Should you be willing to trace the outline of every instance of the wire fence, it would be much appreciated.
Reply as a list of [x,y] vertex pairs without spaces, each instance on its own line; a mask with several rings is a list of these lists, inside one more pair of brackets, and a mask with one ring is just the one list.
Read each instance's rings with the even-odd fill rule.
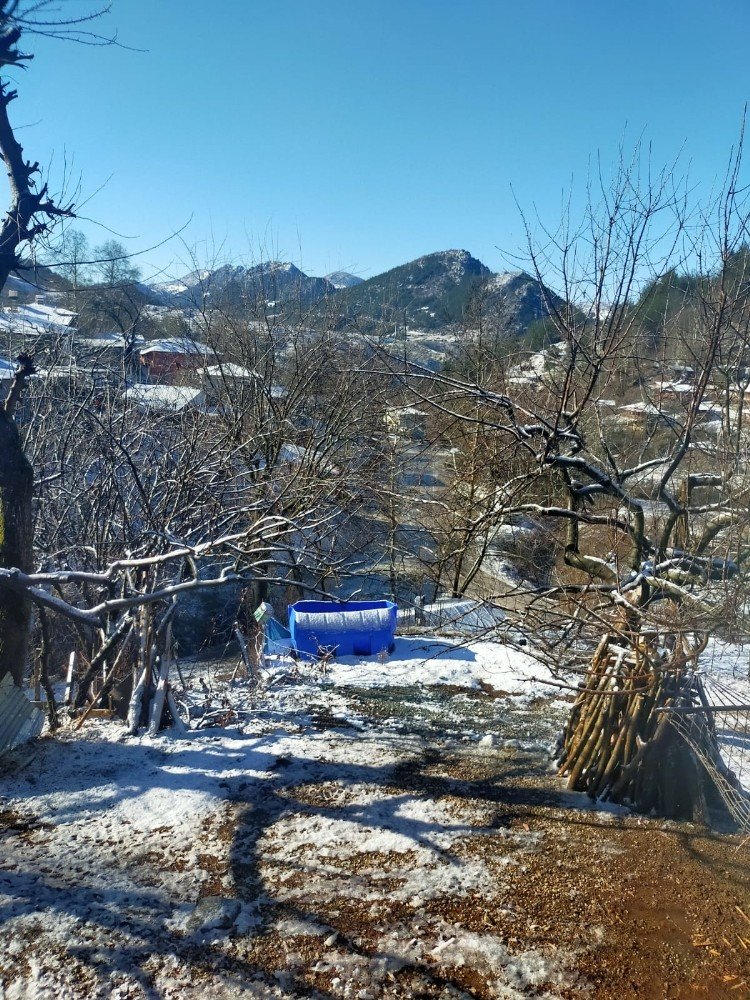
[[703,765],[732,817],[744,832],[750,833],[750,704],[742,689],[710,674],[696,671],[685,682],[686,704],[669,710],[669,721],[690,747]]

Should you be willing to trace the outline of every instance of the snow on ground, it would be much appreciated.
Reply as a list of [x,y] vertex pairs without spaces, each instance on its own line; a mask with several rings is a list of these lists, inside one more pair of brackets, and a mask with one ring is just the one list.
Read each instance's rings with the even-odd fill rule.
[[[512,913],[513,880],[524,876],[525,858],[544,846],[540,832],[507,829],[498,821],[497,802],[470,794],[471,785],[446,771],[440,756],[448,746],[468,762],[511,751],[493,748],[481,732],[466,728],[468,744],[445,741],[440,705],[458,731],[483,708],[484,732],[525,736],[534,725],[527,702],[541,693],[539,664],[527,655],[483,642],[464,645],[400,638],[391,658],[346,659],[332,665],[327,677],[283,659],[270,660],[263,694],[222,681],[222,665],[194,664],[185,672],[201,675],[215,705],[232,703],[240,722],[225,729],[191,731],[186,737],[128,738],[119,724],[92,720],[82,731],[40,740],[29,765],[16,769],[5,759],[0,810],[0,999],[37,998],[292,997],[313,987],[324,997],[406,996],[423,980],[432,984],[429,995],[498,997],[557,996],[562,985],[575,990],[574,954],[550,946],[526,950],[494,933],[469,930],[457,913],[481,899],[492,911]],[[470,702],[460,695],[435,696],[432,716],[427,710],[434,684],[474,690],[481,682],[513,696]],[[386,709],[365,719],[365,699]],[[423,714],[432,728],[421,730],[412,723]],[[482,992],[462,991],[469,982]]]
[[549,696],[552,689],[543,682],[546,671],[539,661],[523,651],[488,641],[481,641],[462,644],[426,639],[397,638],[394,651],[381,662],[378,658],[343,657],[333,664],[327,676],[336,685],[379,686],[391,685],[402,686],[418,684],[425,685],[435,684],[469,688],[478,688],[482,682],[525,702],[541,696]]
[[[704,675],[709,702],[716,706],[750,706],[750,645],[711,638],[699,661],[699,666]],[[724,762],[735,774],[746,791],[750,794],[750,710],[732,711],[730,707],[727,711],[718,711],[715,715],[717,737]]]
[[710,638],[705,651],[700,655],[699,664],[700,668],[705,674],[710,685],[712,681],[718,681],[732,691],[742,703],[750,703],[750,645],[723,641],[717,638]]

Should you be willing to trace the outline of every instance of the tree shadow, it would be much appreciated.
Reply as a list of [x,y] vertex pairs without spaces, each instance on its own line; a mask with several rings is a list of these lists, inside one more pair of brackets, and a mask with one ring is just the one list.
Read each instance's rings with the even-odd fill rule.
[[[489,996],[466,980],[465,973],[391,951],[366,920],[355,928],[347,926],[347,905],[327,905],[312,894],[285,898],[268,878],[268,841],[284,824],[345,830],[346,836],[361,839],[361,855],[390,842],[407,858],[413,850],[425,865],[439,865],[460,877],[466,861],[460,845],[468,838],[500,837],[499,850],[517,850],[501,831],[543,806],[570,810],[572,797],[544,782],[540,788],[523,783],[530,770],[544,771],[531,751],[508,755],[498,772],[474,778],[461,772],[441,773],[452,754],[461,754],[455,744],[439,749],[393,728],[366,736],[358,730],[342,728],[324,735],[309,731],[299,740],[299,712],[274,712],[275,733],[254,736],[209,731],[178,741],[46,743],[32,769],[17,776],[10,791],[19,808],[43,803],[54,827],[4,853],[0,866],[0,930],[34,926],[35,914],[43,910],[67,930],[66,951],[104,987],[111,988],[113,975],[134,976],[149,1000],[159,995],[151,968],[155,955],[173,954],[187,967],[200,967],[239,984],[259,979],[271,985],[283,982],[291,996],[334,996],[340,994],[302,968],[286,967],[282,953],[261,947],[283,919],[314,925],[337,934],[336,951],[364,969],[373,964],[392,970],[405,990],[448,991],[447,995]],[[228,861],[234,889],[251,921],[230,947],[185,926],[183,919],[195,903],[169,897],[169,880],[157,888],[117,874],[126,870],[128,829],[111,830],[112,871],[84,855],[62,858],[67,826],[103,823],[110,813],[137,821],[138,800],[144,795],[174,797],[175,807],[169,818],[178,834],[182,802],[208,791],[230,809],[233,819]],[[285,861],[287,876],[304,884],[331,874],[316,846],[304,848],[304,837],[297,857]],[[388,915],[408,928],[412,915],[407,905],[394,902]],[[454,803],[463,802],[451,815],[428,808],[432,803]],[[56,858],[45,846],[45,838],[60,833]],[[169,850],[154,839],[154,851],[165,851],[164,868],[173,861]],[[356,904],[360,884],[352,879],[350,895]],[[8,831],[0,831],[3,847],[11,845]],[[29,862],[29,848],[38,852],[39,864]],[[597,823],[595,815],[580,816],[580,822]],[[92,834],[92,854],[103,847]]]
[[[434,863],[460,870],[467,862],[461,846],[467,838],[495,837],[499,840],[498,852],[522,854],[526,846],[509,844],[507,833],[500,835],[510,816],[518,824],[523,815],[541,807],[562,807],[553,790],[520,785],[505,770],[501,777],[470,779],[435,773],[445,758],[436,748],[427,748],[416,757],[384,765],[321,761],[301,767],[294,757],[279,761],[278,780],[259,789],[260,795],[237,794],[237,827],[230,851],[231,868],[240,893],[261,903],[266,934],[297,920],[302,927],[324,928],[319,935],[336,934],[332,965],[347,968],[391,967],[405,995],[448,995],[485,998],[496,994],[467,983],[467,969],[444,967],[427,955],[414,960],[383,947],[382,923],[391,917],[396,925],[407,928],[416,915],[394,897],[390,914],[363,917],[360,896],[369,899],[370,884],[362,877],[358,859],[385,852],[420,848],[419,862],[427,872]],[[351,867],[361,874],[337,895],[335,884],[340,877],[325,845],[338,842],[335,832],[325,831],[322,844],[314,845],[316,825],[321,821],[341,828],[341,838],[351,838],[353,826],[361,839]],[[489,807],[485,822],[461,820],[459,808],[454,822],[440,822],[409,814],[405,807],[411,803],[455,802],[459,797],[466,806]],[[276,845],[307,826],[308,845],[276,862]],[[343,793],[333,804],[323,800],[330,786],[345,793],[356,789],[377,790],[353,802]],[[316,898],[315,885],[330,879],[332,897]],[[426,993],[413,992],[412,977],[423,984]],[[304,977],[298,988],[312,989],[310,977]],[[300,885],[300,891],[290,896],[288,886]],[[403,837],[408,847],[392,842]],[[346,864],[339,873],[346,879]],[[319,944],[316,954],[326,953]]]

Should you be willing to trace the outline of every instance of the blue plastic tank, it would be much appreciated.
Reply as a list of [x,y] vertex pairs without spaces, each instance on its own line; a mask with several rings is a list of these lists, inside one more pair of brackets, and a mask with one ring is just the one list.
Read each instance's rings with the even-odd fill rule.
[[371,601],[351,601],[342,603],[322,601],[299,601],[289,607],[289,628],[293,647],[299,652],[317,655],[321,649],[335,649],[337,655],[373,655],[394,649],[397,618],[397,604],[384,600]]

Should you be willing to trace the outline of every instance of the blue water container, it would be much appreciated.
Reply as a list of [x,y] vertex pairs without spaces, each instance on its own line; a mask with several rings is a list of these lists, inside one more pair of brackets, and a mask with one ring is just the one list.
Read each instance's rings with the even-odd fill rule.
[[397,618],[397,605],[389,600],[373,601],[352,601],[339,603],[323,601],[300,601],[289,607],[289,628],[293,647],[299,652],[317,655],[321,649],[335,649],[337,655],[374,655],[394,649]]

